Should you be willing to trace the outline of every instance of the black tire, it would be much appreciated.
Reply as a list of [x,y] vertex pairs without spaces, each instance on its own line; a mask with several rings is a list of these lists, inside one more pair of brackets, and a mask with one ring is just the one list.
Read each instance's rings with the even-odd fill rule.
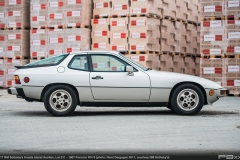
[[[74,111],[76,108],[78,100],[77,96],[74,90],[71,88],[67,86],[63,85],[56,85],[49,88],[44,95],[43,101],[46,109],[51,115],[60,117],[63,116],[67,116],[74,112]],[[57,104],[56,106],[54,105]]]
[[[188,83],[178,86],[173,92],[171,98],[171,105],[173,109],[177,114],[182,115],[194,115],[198,113],[202,108],[204,103],[204,96],[200,88],[193,84]],[[195,99],[194,97],[195,95]],[[198,102],[197,100],[198,98]],[[190,95],[187,95],[188,94]]]
[[167,109],[168,108],[170,110],[174,111],[172,107],[171,103],[168,103]]

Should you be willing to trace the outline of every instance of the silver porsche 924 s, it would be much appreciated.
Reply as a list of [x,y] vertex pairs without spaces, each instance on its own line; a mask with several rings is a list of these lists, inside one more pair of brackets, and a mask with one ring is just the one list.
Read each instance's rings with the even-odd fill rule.
[[66,116],[74,112],[77,105],[84,106],[94,106],[139,107],[147,106],[148,107],[167,107],[172,110],[181,115],[193,115],[198,113],[204,105],[212,104],[220,98],[228,94],[228,90],[224,89],[218,84],[212,81],[206,79],[188,75],[175,73],[158,71],[147,68],[128,58],[117,52],[111,51],[85,51],[78,53],[73,53],[60,55],[42,60],[23,66],[16,66],[17,69],[14,75],[15,83],[14,88],[9,88],[8,93],[24,99],[29,102],[36,101],[43,102],[47,111],[54,116]]

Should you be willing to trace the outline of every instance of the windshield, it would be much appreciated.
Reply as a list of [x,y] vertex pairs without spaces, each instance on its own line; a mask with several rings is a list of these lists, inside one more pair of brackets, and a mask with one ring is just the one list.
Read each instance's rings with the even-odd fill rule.
[[140,68],[145,71],[149,71],[147,70],[149,69],[136,62],[124,56],[120,53],[118,54],[126,60],[130,61]]
[[38,66],[53,65],[57,65],[69,54],[61,54],[63,55],[59,55],[45,59],[37,61],[38,62],[34,62],[26,65],[24,66]]

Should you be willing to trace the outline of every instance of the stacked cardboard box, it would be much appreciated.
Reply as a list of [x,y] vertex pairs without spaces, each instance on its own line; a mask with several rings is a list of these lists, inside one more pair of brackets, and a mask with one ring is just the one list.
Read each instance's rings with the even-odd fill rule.
[[133,52],[140,51],[154,51],[158,53],[160,52],[160,43],[159,45],[160,37],[160,21],[159,19],[144,17],[130,17],[129,32],[129,46],[130,54],[133,50]]
[[30,11],[29,9],[30,5],[30,0],[1,0],[0,3],[0,28],[4,29],[9,28],[19,28],[23,29],[28,28],[30,27],[30,23],[29,19]]
[[0,26],[1,30],[0,37],[0,87],[9,87],[13,85],[13,74],[15,70],[16,70],[14,66],[19,65],[23,65],[29,62],[30,46],[29,47],[30,35],[29,31],[30,25],[30,0],[0,0]]
[[90,22],[92,14],[92,1],[86,0],[31,0],[31,26],[32,26],[30,42],[31,47],[31,54],[32,62],[34,58],[35,59],[40,59],[60,54],[85,50],[90,50]]
[[240,26],[239,1],[230,0],[216,1],[210,1],[208,2],[203,0],[201,1],[203,11],[201,15],[202,15],[202,21],[201,38],[202,36],[200,51],[203,56],[201,60],[201,76],[212,80],[220,84],[224,87],[230,90],[230,94],[240,94],[239,90],[240,86],[240,61],[237,59],[240,55]]

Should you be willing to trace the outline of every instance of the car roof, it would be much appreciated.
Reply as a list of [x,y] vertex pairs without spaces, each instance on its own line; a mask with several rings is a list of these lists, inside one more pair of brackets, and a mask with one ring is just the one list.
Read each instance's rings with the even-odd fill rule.
[[105,50],[107,51],[103,50],[89,50],[87,51],[76,52],[72,52],[69,54],[78,55],[76,54],[90,53],[90,54],[93,53],[106,54],[112,53],[113,54],[119,54],[119,52],[115,51],[111,51]]

